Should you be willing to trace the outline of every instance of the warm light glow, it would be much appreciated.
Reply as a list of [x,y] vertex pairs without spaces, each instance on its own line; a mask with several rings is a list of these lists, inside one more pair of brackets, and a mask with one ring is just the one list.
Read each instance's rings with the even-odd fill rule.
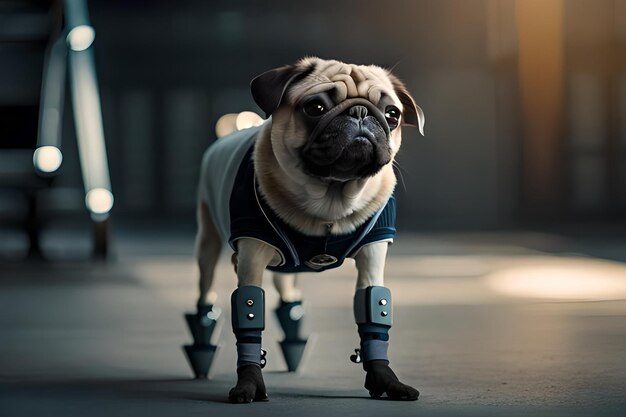
[[60,150],[56,147],[52,146],[43,146],[38,148],[34,151],[33,158],[33,162],[37,170],[44,173],[52,173],[56,171],[60,166],[62,162],[62,154]]
[[96,188],[89,191],[86,196],[86,203],[87,207],[92,213],[97,214],[104,214],[108,213],[111,209],[113,205],[114,199],[112,194],[109,190],[101,188]]
[[618,299],[626,298],[626,267],[608,262],[593,260],[573,260],[571,258],[566,261],[557,259],[547,260],[537,260],[496,271],[486,277],[487,283],[492,290],[514,297],[577,300],[595,300]]
[[77,51],[82,51],[90,47],[93,42],[95,38],[95,31],[92,26],[84,25],[79,25],[70,30],[66,38],[69,46],[72,50]]
[[245,111],[237,114],[233,113],[225,114],[219,118],[216,124],[216,133],[217,137],[222,137],[239,130],[247,129],[248,128],[258,126],[263,123],[264,120],[256,113],[249,111]]
[[236,124],[236,120],[238,115],[233,113],[229,113],[222,116],[217,121],[215,129],[217,137],[222,137],[232,133],[237,130]]
[[249,111],[245,111],[238,114],[236,118],[236,122],[235,122],[237,130],[241,130],[246,129],[252,127],[258,126],[263,123],[263,119],[257,114],[253,112]]

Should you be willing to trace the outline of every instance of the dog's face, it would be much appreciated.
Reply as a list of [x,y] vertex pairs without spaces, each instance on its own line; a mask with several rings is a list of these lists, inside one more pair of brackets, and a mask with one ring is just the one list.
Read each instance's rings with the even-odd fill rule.
[[311,178],[327,182],[342,182],[373,176],[392,161],[400,146],[401,141],[400,124],[423,127],[424,119],[423,114],[400,81],[385,69],[375,66],[363,66],[306,57],[295,65],[273,69],[252,80],[251,87],[255,101],[272,119],[271,141],[274,152],[281,167],[296,178]]

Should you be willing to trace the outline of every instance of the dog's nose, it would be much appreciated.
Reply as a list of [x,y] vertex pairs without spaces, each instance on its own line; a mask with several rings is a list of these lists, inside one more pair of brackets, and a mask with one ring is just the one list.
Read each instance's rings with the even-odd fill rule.
[[350,108],[349,113],[350,116],[357,119],[363,119],[367,116],[368,112],[368,110],[365,106],[359,105],[357,105]]

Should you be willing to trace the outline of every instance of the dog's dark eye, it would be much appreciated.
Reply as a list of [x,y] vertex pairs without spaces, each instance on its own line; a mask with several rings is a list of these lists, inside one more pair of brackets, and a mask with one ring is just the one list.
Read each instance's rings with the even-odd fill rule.
[[303,110],[305,114],[311,117],[319,117],[327,111],[326,107],[321,101],[317,100],[312,100],[304,105]]
[[400,117],[401,114],[399,109],[397,107],[393,106],[387,106],[385,110],[385,117],[389,126],[390,130],[392,130],[398,126]]

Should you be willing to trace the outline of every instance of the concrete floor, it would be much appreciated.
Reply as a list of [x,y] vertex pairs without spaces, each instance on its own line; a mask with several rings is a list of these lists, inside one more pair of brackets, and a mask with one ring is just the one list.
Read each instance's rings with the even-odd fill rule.
[[[282,338],[269,307],[264,343],[269,352],[265,376],[271,401],[249,405],[226,404],[227,392],[234,382],[234,337],[226,325],[219,336],[220,350],[208,380],[193,380],[180,346],[191,341],[181,316],[194,305],[196,268],[191,257],[192,233],[161,235],[118,233],[114,261],[104,264],[68,259],[34,263],[5,258],[0,261],[0,416],[58,416],[285,415],[317,416],[321,413],[350,416],[378,415],[487,416],[626,416],[626,266],[619,257],[626,254],[625,239],[581,239],[534,233],[492,234],[437,234],[400,237],[392,248],[387,270],[387,284],[394,294],[395,304],[390,355],[394,369],[404,381],[417,387],[422,392],[418,402],[402,403],[370,400],[362,386],[365,373],[347,359],[358,342],[350,306],[355,277],[352,264],[321,274],[302,275],[301,282],[307,304],[305,332],[311,336],[305,359],[297,374],[288,374],[276,342]],[[227,298],[236,284],[226,255],[218,268],[220,303],[229,317]],[[277,304],[276,294],[270,287],[267,291],[268,307]],[[82,243],[74,249],[85,252]]]

